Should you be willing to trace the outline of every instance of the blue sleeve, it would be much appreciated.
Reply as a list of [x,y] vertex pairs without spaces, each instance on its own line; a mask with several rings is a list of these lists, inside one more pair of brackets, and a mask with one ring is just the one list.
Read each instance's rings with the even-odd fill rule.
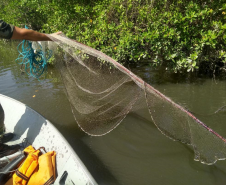
[[9,24],[8,24],[2,20],[0,20],[0,38],[8,39],[12,39],[11,38],[13,34],[14,26]]

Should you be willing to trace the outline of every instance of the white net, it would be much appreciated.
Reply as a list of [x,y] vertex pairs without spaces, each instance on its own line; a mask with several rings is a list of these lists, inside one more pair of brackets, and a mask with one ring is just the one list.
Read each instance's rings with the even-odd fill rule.
[[219,160],[226,159],[226,140],[208,127],[189,112],[168,98],[138,77],[130,71],[103,53],[78,42],[70,39],[62,35],[47,35],[54,41],[48,44],[49,49],[54,50],[56,65],[60,71],[75,119],[83,131],[92,136],[100,136],[108,133],[118,126],[129,113],[143,117],[142,112],[148,109],[150,114],[148,119],[152,119],[158,129],[165,135],[170,138],[192,146],[195,154],[195,159],[206,164],[212,164]]

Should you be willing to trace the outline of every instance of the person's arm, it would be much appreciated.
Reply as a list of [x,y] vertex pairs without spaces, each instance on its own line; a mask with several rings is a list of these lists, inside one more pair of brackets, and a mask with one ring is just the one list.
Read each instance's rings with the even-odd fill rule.
[[[31,30],[20,28],[7,23],[2,20],[0,20],[0,38],[7,39],[12,39],[16,40],[17,39],[22,40],[39,41],[51,41],[48,36],[42,33],[41,33]],[[56,32],[58,33],[53,33],[56,34],[60,34],[63,32]]]
[[[23,28],[20,28],[15,26],[13,32],[13,34],[11,38],[13,40],[22,40],[39,41],[51,41],[51,39],[46,35],[42,33],[41,33],[31,30]],[[61,34],[61,32],[57,32],[56,34]]]

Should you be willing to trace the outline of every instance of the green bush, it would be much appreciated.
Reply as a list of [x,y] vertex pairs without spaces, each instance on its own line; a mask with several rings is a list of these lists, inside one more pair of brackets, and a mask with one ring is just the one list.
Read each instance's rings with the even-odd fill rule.
[[216,1],[210,0],[159,0],[105,0],[99,1],[83,0],[1,0],[0,5],[1,11],[0,16],[5,20],[19,26],[26,24],[32,28],[49,33],[55,32],[59,30],[63,31],[66,35],[83,43],[100,50],[120,62],[129,61],[137,61],[145,59],[149,59],[150,64],[156,66],[163,65],[170,69],[176,70],[186,69],[189,71],[199,67],[201,62],[207,62],[214,64],[219,62],[226,63],[226,36],[225,32],[226,28],[226,5],[225,0],[220,0]]

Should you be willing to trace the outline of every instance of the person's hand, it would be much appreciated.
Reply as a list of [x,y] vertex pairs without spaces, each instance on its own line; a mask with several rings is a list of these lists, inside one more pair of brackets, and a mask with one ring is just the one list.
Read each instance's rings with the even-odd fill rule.
[[58,31],[60,32],[53,33],[50,35],[58,35],[62,34],[62,31]]

